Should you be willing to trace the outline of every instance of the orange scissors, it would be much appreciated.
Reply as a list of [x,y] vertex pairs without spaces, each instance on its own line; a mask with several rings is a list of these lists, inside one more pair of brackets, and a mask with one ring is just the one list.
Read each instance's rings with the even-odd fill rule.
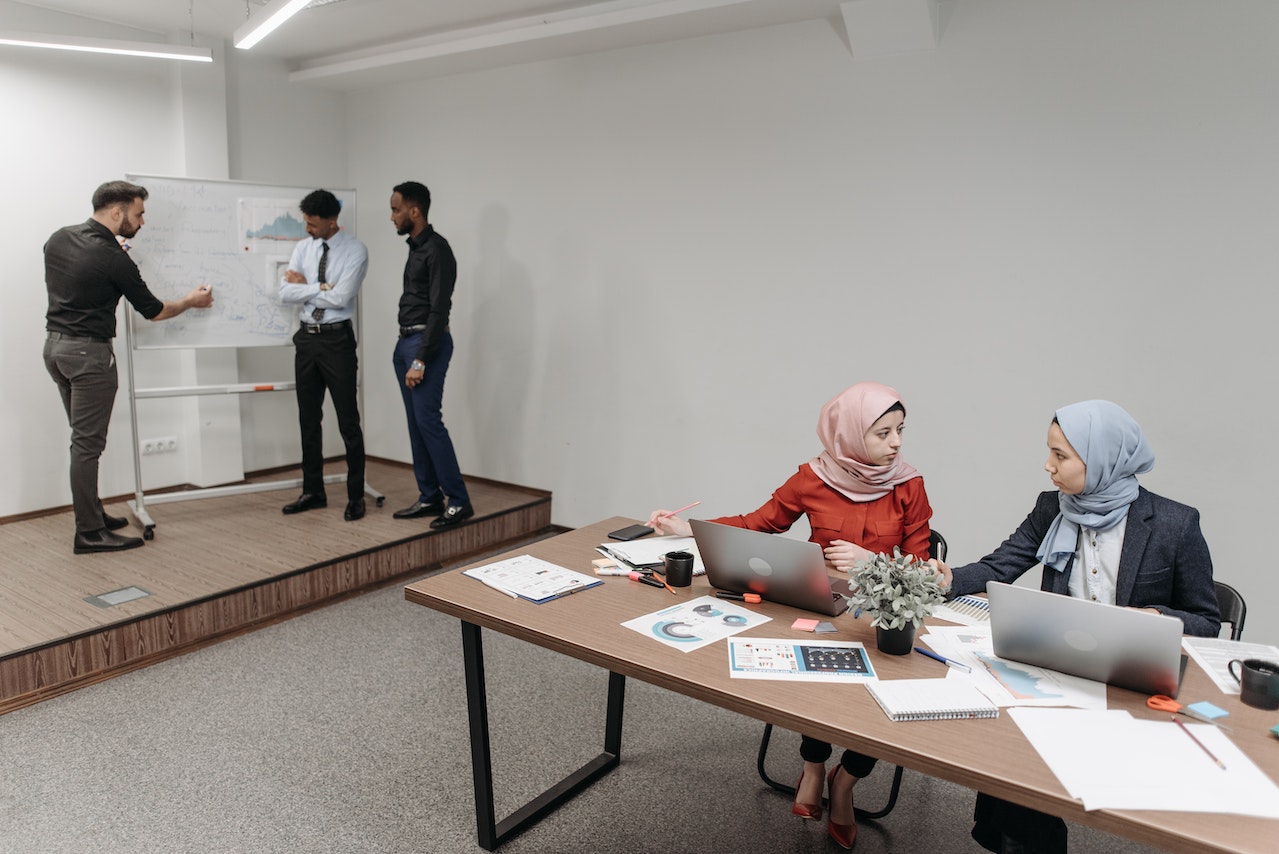
[[1160,711],[1172,713],[1180,713],[1198,721],[1212,724],[1226,731],[1230,731],[1229,727],[1219,723],[1215,720],[1204,715],[1189,709],[1167,695],[1157,694],[1148,698],[1146,704],[1149,708]]

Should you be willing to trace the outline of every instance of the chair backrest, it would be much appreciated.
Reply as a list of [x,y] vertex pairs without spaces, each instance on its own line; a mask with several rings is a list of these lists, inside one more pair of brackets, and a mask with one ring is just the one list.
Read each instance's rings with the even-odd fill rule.
[[1242,634],[1246,613],[1246,605],[1244,599],[1238,591],[1224,582],[1214,581],[1221,621],[1231,625],[1231,640],[1239,640]]
[[929,556],[945,562],[948,548],[945,538],[937,531],[933,529],[930,534]]

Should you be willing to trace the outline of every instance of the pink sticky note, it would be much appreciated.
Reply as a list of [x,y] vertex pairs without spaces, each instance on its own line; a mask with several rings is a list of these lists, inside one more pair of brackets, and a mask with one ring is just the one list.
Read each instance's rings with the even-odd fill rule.
[[819,621],[815,619],[809,619],[801,618],[795,620],[791,628],[796,630],[813,632],[816,629]]

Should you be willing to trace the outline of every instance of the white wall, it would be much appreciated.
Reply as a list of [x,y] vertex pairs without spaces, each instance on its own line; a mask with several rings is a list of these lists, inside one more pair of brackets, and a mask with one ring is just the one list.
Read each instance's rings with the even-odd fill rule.
[[[1237,584],[1253,604],[1249,636],[1279,642],[1279,620],[1264,608],[1279,586],[1264,565],[1276,410],[1265,381],[1276,354],[1271,331],[1279,121],[1274,105],[1279,62],[1271,46],[1279,9],[1269,2],[959,0],[937,51],[854,63],[836,29],[820,21],[357,92],[349,101],[351,176],[362,194],[361,231],[378,265],[394,270],[405,249],[370,199],[406,177],[426,181],[437,199],[431,218],[455,248],[461,268],[453,327],[458,346],[446,396],[446,416],[466,472],[553,489],[556,522],[569,525],[701,499],[707,516],[752,509],[818,448],[813,430],[819,405],[850,382],[871,377],[898,386],[910,410],[907,458],[925,473],[940,528],[959,562],[978,557],[1014,529],[1048,481],[1041,469],[1046,428],[1054,407],[1089,397],[1115,398],[1143,423],[1159,458],[1147,486],[1200,508],[1220,577]],[[407,445],[389,370],[371,373],[366,417],[370,453],[406,459]],[[385,289],[366,289],[365,342],[392,335],[397,291],[389,278]]]

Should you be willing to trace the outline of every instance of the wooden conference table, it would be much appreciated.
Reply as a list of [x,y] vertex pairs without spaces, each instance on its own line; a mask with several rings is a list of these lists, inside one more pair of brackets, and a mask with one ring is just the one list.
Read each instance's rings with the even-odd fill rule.
[[[717,643],[686,653],[657,642],[637,642],[637,634],[620,623],[669,605],[714,592],[703,577],[671,598],[623,577],[607,577],[599,587],[541,605],[511,598],[461,574],[460,568],[419,581],[406,587],[406,599],[461,619],[479,844],[488,851],[528,827],[619,763],[625,679],[634,678],[794,731],[852,748],[913,770],[1171,851],[1273,852],[1279,836],[1278,820],[1211,813],[1100,810],[1089,812],[1068,795],[1011,718],[903,723],[890,722],[866,691],[835,690],[818,683],[731,679],[724,643]],[[609,676],[603,753],[501,822],[495,819],[481,631],[484,627],[604,668]],[[1279,780],[1279,741],[1267,733],[1279,715],[1244,706],[1236,696],[1224,696],[1192,659],[1187,665],[1181,697],[1208,700],[1230,711],[1231,739],[1273,780]],[[503,555],[529,554],[586,573],[607,533],[634,521],[630,519],[614,518]],[[833,620],[839,633],[823,635],[822,640],[859,641],[865,644],[882,679],[940,676],[937,663],[919,655],[891,656],[877,652],[870,620],[847,614]],[[792,631],[790,623],[807,612],[767,602],[754,607],[774,618],[742,636],[813,638],[811,634]],[[1165,714],[1147,709],[1144,695],[1112,687],[1108,689],[1108,708],[1129,710],[1136,718],[1155,718]]]

